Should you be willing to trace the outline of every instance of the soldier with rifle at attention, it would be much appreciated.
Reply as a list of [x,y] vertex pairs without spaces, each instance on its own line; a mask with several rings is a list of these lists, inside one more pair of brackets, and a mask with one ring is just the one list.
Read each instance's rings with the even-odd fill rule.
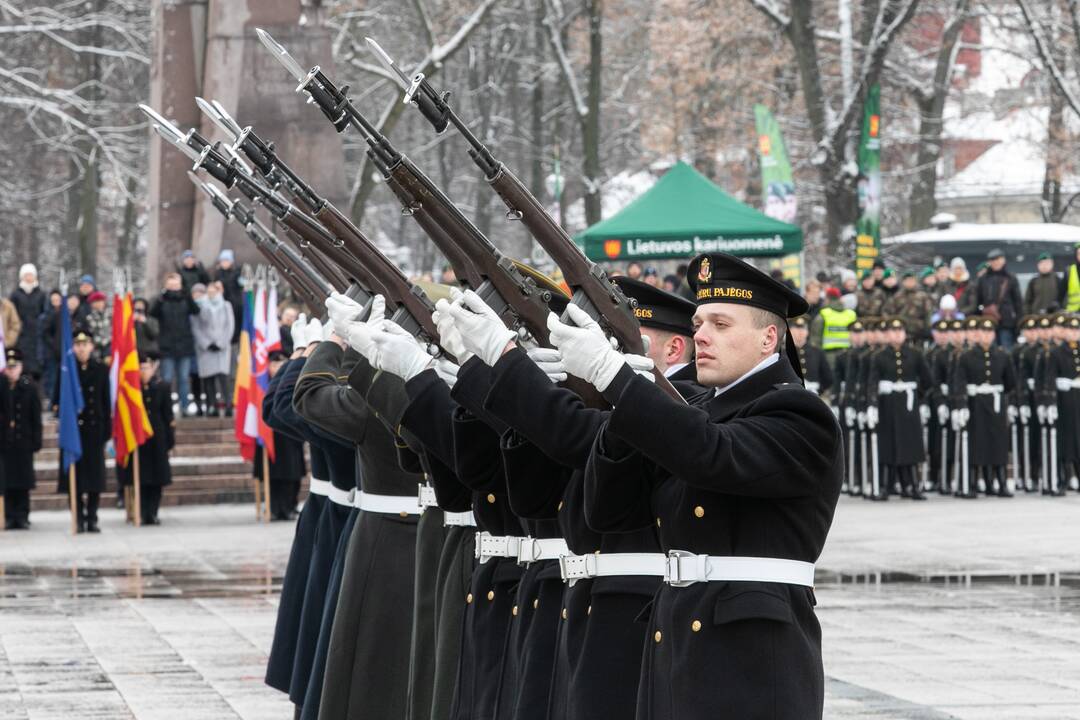
[[915,500],[925,500],[915,468],[927,459],[923,442],[923,427],[929,420],[929,401],[931,382],[929,368],[921,352],[906,342],[907,338],[904,321],[900,318],[890,318],[883,322],[883,332],[887,346],[877,353],[869,363],[867,392],[872,396],[867,411],[869,428],[878,430],[879,463],[884,470],[885,481],[878,499],[885,500],[891,491]]
[[962,449],[966,459],[962,461],[963,481],[957,497],[973,499],[979,486],[971,481],[981,469],[986,494],[1012,498],[1006,479],[1006,469],[1010,444],[1008,426],[1018,418],[1015,395],[1017,388],[1015,372],[1008,353],[994,344],[997,327],[992,318],[975,316],[966,320],[968,334],[975,341],[958,359],[953,378],[952,389],[953,405],[957,409],[959,430],[966,431],[967,446]]
[[1045,417],[1049,432],[1049,472],[1051,480],[1049,494],[1064,495],[1068,485],[1077,490],[1077,474],[1080,470],[1080,317],[1066,313],[1056,313],[1053,319],[1053,336],[1055,340],[1041,364],[1036,385],[1040,388],[1043,408],[1040,415]]
[[[805,385],[807,389],[825,398],[831,398],[834,385],[834,373],[827,360],[823,350],[808,344],[809,332],[809,322],[807,316],[801,316],[793,319],[789,324],[789,331],[796,347]],[[850,349],[850,345],[835,356],[837,363]],[[850,343],[851,325],[847,329]],[[835,409],[833,414],[839,417],[839,410]]]
[[30,375],[24,373],[23,354],[16,346],[6,349],[6,368],[0,382],[0,451],[0,475],[3,485],[6,529],[30,529],[30,492],[36,484],[33,462],[34,454],[42,448],[43,429],[40,391]]
[[946,320],[939,320],[931,324],[931,333],[932,343],[924,353],[931,377],[931,387],[928,402],[931,412],[927,430],[929,462],[929,490],[936,489],[940,492],[942,487],[949,485],[948,466],[949,447],[948,442],[948,430],[950,415],[948,404],[948,360],[951,349],[950,338],[950,322]]
[[1014,460],[1014,466],[1022,466],[1022,472],[1016,479],[1018,492],[1021,486],[1026,493],[1036,492],[1036,483],[1040,471],[1039,462],[1039,432],[1036,417],[1038,404],[1035,395],[1035,369],[1042,346],[1040,339],[1043,333],[1039,327],[1039,315],[1030,315],[1023,318],[1019,324],[1021,340],[1012,350],[1012,357],[1017,380],[1017,397],[1019,426],[1016,430],[1019,434],[1020,460]]

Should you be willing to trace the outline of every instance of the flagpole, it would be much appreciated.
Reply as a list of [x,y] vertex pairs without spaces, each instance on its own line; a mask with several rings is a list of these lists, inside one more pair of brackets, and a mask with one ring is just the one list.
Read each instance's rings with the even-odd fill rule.
[[78,517],[76,487],[76,474],[75,463],[69,464],[68,472],[69,494],[69,501],[72,521],[71,524],[72,535],[78,534]]
[[133,502],[132,513],[134,526],[137,528],[141,527],[141,490],[140,467],[138,447],[133,453]]
[[270,522],[270,492],[269,469],[269,455],[265,446],[262,454],[263,464],[263,469],[262,476],[264,500],[265,500],[263,517],[265,522]]

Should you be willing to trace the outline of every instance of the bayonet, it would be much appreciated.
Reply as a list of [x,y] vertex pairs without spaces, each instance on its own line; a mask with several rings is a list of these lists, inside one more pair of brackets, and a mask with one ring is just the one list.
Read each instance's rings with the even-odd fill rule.
[[408,91],[411,83],[410,76],[400,69],[393,59],[388,55],[374,39],[366,36],[365,40],[372,50],[376,57],[403,89]]
[[302,67],[289,53],[285,48],[281,45],[268,33],[260,28],[256,28],[256,33],[262,43],[296,80],[303,83],[308,73]]

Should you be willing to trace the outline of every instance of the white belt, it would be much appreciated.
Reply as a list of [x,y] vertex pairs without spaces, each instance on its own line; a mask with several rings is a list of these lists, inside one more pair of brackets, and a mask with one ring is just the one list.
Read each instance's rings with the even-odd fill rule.
[[437,507],[437,501],[434,489],[432,486],[423,484],[418,484],[418,504],[420,508],[425,509],[429,507]]
[[342,490],[332,485],[330,485],[327,496],[333,503],[344,506],[351,507],[353,503],[352,501],[355,488],[347,490]]
[[907,397],[907,410],[911,412],[914,408],[914,393],[918,386],[916,382],[910,381],[893,381],[883,380],[878,382],[878,393],[882,395],[896,393],[906,393]]
[[661,553],[596,553],[583,555],[567,555],[560,557],[560,569],[563,580],[572,586],[578,579],[617,576],[646,576],[665,577],[667,573],[668,557]]
[[697,555],[679,551],[670,551],[666,560],[668,565],[663,582],[676,587],[684,587],[698,582],[713,581],[747,581],[780,583],[813,587],[815,566],[811,563],[787,559],[748,557]]
[[1080,389],[1080,377],[1076,378],[1063,378],[1059,377],[1055,380],[1057,391],[1066,392],[1076,389]]
[[994,412],[999,413],[1001,409],[1001,396],[1004,391],[1004,386],[1000,384],[992,384],[985,383],[977,385],[970,384],[966,387],[968,396],[972,397],[980,395],[994,395]]
[[371,494],[360,491],[355,494],[353,501],[353,506],[365,512],[396,514],[403,516],[421,514],[421,509],[417,497],[412,495],[398,496]]
[[813,382],[807,381],[804,383],[806,389],[816,394],[818,394],[820,390],[820,382]]
[[476,522],[473,511],[457,512],[444,512],[443,526],[469,526],[476,527]]
[[328,496],[332,485],[329,481],[317,479],[312,477],[309,484],[309,494],[324,496]]
[[518,551],[522,537],[514,536],[494,536],[484,530],[477,534],[475,542],[475,556],[481,564],[493,557],[518,558]]
[[569,550],[564,539],[560,538],[554,538],[540,539],[528,537],[523,537],[520,542],[518,554],[518,563],[526,565],[536,561],[559,558],[569,554]]

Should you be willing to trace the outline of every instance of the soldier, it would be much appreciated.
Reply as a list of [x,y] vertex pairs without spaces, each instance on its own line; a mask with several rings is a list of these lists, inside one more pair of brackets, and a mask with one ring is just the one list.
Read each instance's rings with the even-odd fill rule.
[[[296,499],[301,481],[306,472],[303,443],[288,434],[273,430],[274,453],[269,461],[270,513],[272,519],[280,521],[293,519],[296,512]],[[272,380],[288,358],[282,351],[278,350],[269,354],[269,374]],[[262,456],[265,450],[261,445],[256,447],[253,466],[253,476],[258,479],[262,479],[263,469]]]
[[931,377],[931,389],[928,402],[932,410],[928,427],[929,478],[931,487],[926,489],[940,488],[948,483],[947,460],[948,453],[947,432],[950,415],[948,404],[948,360],[951,351],[950,334],[950,323],[946,320],[939,320],[931,325],[931,335],[933,342],[925,354]]
[[[831,392],[834,382],[834,374],[826,358],[825,351],[807,343],[810,332],[808,320],[805,315],[793,319],[789,324],[789,331],[798,351],[798,355],[805,386],[809,390],[816,393],[824,398],[831,398]],[[850,348],[850,323],[846,329],[849,336],[849,346],[842,349],[845,351]],[[839,416],[838,408],[833,414]]]
[[1051,456],[1051,477],[1057,476],[1057,487],[1050,488],[1053,494],[1064,495],[1067,482],[1077,490],[1076,472],[1080,471],[1080,318],[1066,313],[1058,313],[1054,319],[1055,333],[1059,341],[1049,352],[1043,367],[1040,385],[1043,390],[1044,413],[1051,430],[1051,436],[1056,435],[1056,443],[1051,448],[1056,457]]
[[[171,483],[170,451],[175,447],[175,425],[169,385],[157,377],[160,356],[154,352],[147,352],[139,356],[139,367],[144,405],[153,430],[153,435],[136,450],[139,454],[141,523],[148,525],[160,525],[158,515],[163,488]],[[126,467],[117,466],[118,482],[122,485],[131,485],[134,459],[129,457]]]
[[1020,427],[1016,430],[1019,434],[1018,447],[1022,469],[1021,475],[1016,480],[1018,489],[1022,483],[1024,491],[1030,493],[1035,491],[1035,480],[1039,475],[1039,452],[1038,425],[1034,420],[1038,403],[1035,396],[1035,368],[1038,357],[1043,348],[1041,340],[1042,332],[1039,326],[1039,315],[1028,315],[1020,323],[1021,340],[1012,351],[1014,368],[1017,379],[1017,397]]
[[862,482],[861,469],[863,458],[861,450],[861,433],[857,419],[859,410],[859,365],[866,348],[865,343],[864,323],[858,319],[850,327],[851,347],[838,356],[834,377],[834,383],[837,388],[837,412],[844,431],[845,453],[847,471],[842,491],[855,495],[862,495]]
[[916,272],[909,269],[903,273],[901,285],[895,294],[885,303],[883,311],[885,315],[896,317],[903,319],[908,339],[918,347],[930,336],[927,330],[930,319],[937,306],[928,294],[918,287]]
[[857,300],[857,312],[861,318],[877,317],[881,315],[885,299],[884,293],[878,285],[873,274],[867,273],[861,278],[860,288],[856,294]]
[[665,576],[649,610],[637,718],[714,719],[719,708],[736,718],[761,715],[763,698],[772,706],[766,713],[804,718],[821,717],[824,689],[819,626],[813,610],[813,568],[831,523],[843,477],[843,447],[838,424],[825,402],[802,387],[791,344],[783,356],[786,320],[808,311],[804,298],[734,256],[715,252],[693,259],[687,276],[696,296],[695,338],[698,381],[715,392],[700,394],[691,407],[670,398],[634,370],[597,329],[573,327],[553,319],[551,336],[569,372],[588,381],[615,404],[596,440],[586,470],[586,513],[590,526],[607,533],[654,527],[666,553]]
[[6,390],[0,393],[0,416],[7,419],[6,427],[0,437],[0,467],[3,471],[5,507],[5,522],[8,529],[29,529],[30,491],[36,484],[33,462],[34,454],[42,448],[42,415],[39,389],[31,376],[22,374],[24,369],[22,352],[17,347],[7,348],[4,385]]
[[915,467],[926,460],[926,455],[923,440],[923,426],[928,422],[930,413],[927,403],[931,387],[929,368],[921,352],[908,344],[904,319],[890,317],[885,323],[884,333],[887,344],[870,362],[867,391],[872,395],[867,411],[868,425],[871,430],[878,429],[879,463],[884,469],[885,482],[879,497],[874,499],[886,500],[889,490],[895,491],[898,484],[901,496],[919,500],[925,499],[916,477]]
[[1029,359],[1030,369],[1024,369],[1034,378],[1028,385],[1034,414],[1031,430],[1032,466],[1038,468],[1037,483],[1038,490],[1043,494],[1050,494],[1051,489],[1050,452],[1049,444],[1050,434],[1050,426],[1046,413],[1046,392],[1043,385],[1047,367],[1054,344],[1054,317],[1050,315],[1040,315],[1037,321],[1037,347]]
[[[77,532],[100,533],[97,514],[100,493],[104,491],[106,483],[105,446],[111,436],[112,427],[109,376],[108,367],[92,358],[94,347],[93,339],[86,329],[80,327],[73,330],[73,350],[76,360],[78,377],[85,406],[78,416],[78,421],[82,450],[81,457],[76,464],[76,490]],[[69,493],[69,478],[60,464],[59,492]],[[53,399],[54,411],[59,411],[59,394],[60,386],[58,382]]]
[[1007,352],[995,346],[996,324],[991,318],[973,317],[967,319],[968,332],[976,342],[959,357],[953,377],[952,394],[954,407],[958,409],[958,425],[960,430],[967,430],[968,444],[968,459],[964,469],[968,476],[968,483],[960,488],[957,497],[970,499],[976,497],[976,486],[969,481],[980,467],[987,494],[1012,498],[1012,493],[1007,486],[1005,470],[1010,446],[1009,426],[1018,416],[1015,400],[1016,382],[1014,369]]

